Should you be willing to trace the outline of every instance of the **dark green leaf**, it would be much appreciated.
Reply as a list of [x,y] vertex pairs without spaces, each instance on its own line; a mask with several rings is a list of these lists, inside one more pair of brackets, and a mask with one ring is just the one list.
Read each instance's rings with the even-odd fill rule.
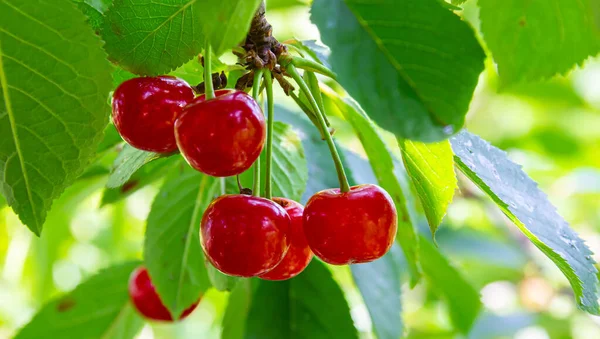
[[37,0],[26,1],[0,1],[0,87],[2,91],[0,98],[0,176],[0,190],[19,217],[33,232],[39,235],[51,203],[68,186],[76,180],[91,160],[108,121],[108,106],[106,102],[111,83],[110,74],[111,69],[101,48],[101,41],[85,23],[85,16],[70,1],[61,6]]
[[593,314],[600,313],[598,302],[598,272],[591,257],[592,253],[582,240],[569,226],[548,200],[546,195],[538,188],[536,183],[526,175],[518,165],[510,161],[505,153],[473,134],[463,131],[451,139],[457,165],[462,172],[485,192],[530,240],[537,247],[556,264],[570,282],[581,309]]
[[139,150],[127,144],[125,144],[123,148],[115,160],[112,170],[107,182],[107,188],[116,188],[125,184],[137,170],[146,164],[161,157],[161,154]]
[[354,280],[363,297],[363,299],[369,311],[373,323],[374,329],[378,339],[397,339],[402,337],[403,328],[401,314],[401,292],[400,269],[396,256],[401,255],[400,249],[395,244],[390,251],[382,258],[371,263],[350,265]]
[[187,166],[183,170],[175,167],[168,177],[153,203],[148,218],[144,248],[144,255],[145,263],[156,289],[165,305],[176,319],[187,308],[198,299],[203,292],[211,286],[204,265],[204,258],[199,239],[199,227],[202,214],[210,202],[219,193],[219,179],[205,175]]
[[453,155],[451,147],[448,141],[427,144],[408,140],[398,139],[402,154],[402,158],[406,169],[417,192],[417,195],[423,207],[433,237],[444,216],[457,188],[457,181],[454,169]]
[[261,1],[262,0],[203,0],[200,8],[201,12],[201,26],[206,40],[211,44],[214,54],[219,55],[244,41],[250,27],[251,21]]
[[421,263],[424,275],[434,289],[436,289],[447,302],[451,319],[456,329],[464,334],[468,333],[478,315],[481,308],[481,304],[478,291],[468,282],[460,274],[435,247],[434,245],[423,236],[420,236],[419,247],[420,251]]
[[348,305],[340,288],[332,278],[331,274],[321,262],[313,260],[303,273],[292,279],[280,282],[261,281],[254,296],[246,324],[246,339],[312,338],[316,339],[342,338],[346,339],[359,338],[349,313]]
[[228,299],[226,311],[225,311],[222,322],[222,330],[221,339],[240,339],[244,338],[246,323],[246,318],[250,309],[253,291],[251,279],[241,279],[232,291]]
[[594,26],[594,17],[591,6],[592,1],[588,0],[574,2],[570,0],[534,0],[525,2],[520,0],[480,0],[478,4],[480,8],[481,27],[486,43],[498,65],[498,71],[503,82],[509,84],[525,81],[533,81],[550,77],[558,73],[564,73],[577,64],[582,64],[584,60],[600,52],[600,29]]
[[441,6],[437,0],[368,0],[364,1],[324,0],[314,0],[310,18],[319,27],[322,39],[331,49],[329,60],[340,83],[377,123],[400,137],[425,141],[439,141],[447,137],[462,126],[479,75],[483,69],[484,54],[471,28],[456,15]]
[[208,9],[202,4],[207,1],[187,0],[152,1],[148,0],[115,0],[114,4],[105,14],[105,21],[100,34],[106,43],[105,48],[111,60],[132,73],[143,75],[155,75],[164,74],[182,65],[200,52],[203,46],[202,23],[203,14]]
[[418,282],[420,275],[418,253],[418,245],[416,232],[407,209],[405,196],[399,181],[395,173],[395,167],[393,159],[377,130],[375,125],[356,103],[356,102],[349,98],[341,98],[331,91],[327,91],[326,95],[342,113],[346,120],[350,123],[364,148],[374,173],[379,184],[389,193],[393,200],[398,214],[398,228],[397,239],[403,250],[409,264],[409,269],[411,273],[411,282],[413,286]]
[[129,301],[128,282],[130,274],[141,263],[133,262],[106,269],[84,282],[71,292],[48,303],[41,309],[25,327],[21,329],[15,338],[19,339],[42,338],[64,339],[77,338],[132,338],[142,327],[143,321],[133,308]]

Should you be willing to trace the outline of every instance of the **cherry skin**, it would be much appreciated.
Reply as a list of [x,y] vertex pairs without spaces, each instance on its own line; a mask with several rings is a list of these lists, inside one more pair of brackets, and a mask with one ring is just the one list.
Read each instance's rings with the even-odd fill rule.
[[330,264],[339,265],[370,262],[383,256],[391,247],[395,239],[397,228],[397,214],[394,203],[388,193],[380,187],[372,184],[352,186],[349,192],[341,193],[339,189],[329,189],[318,192],[310,198],[305,208],[303,219],[305,234],[309,245],[315,255]]
[[304,207],[295,201],[284,198],[273,198],[273,201],[282,206],[290,217],[291,222],[290,239],[290,247],[287,253],[281,262],[271,270],[266,273],[258,277],[265,280],[284,280],[292,278],[301,273],[308,265],[312,259],[313,254],[308,245],[303,229],[303,215]]
[[[171,315],[160,299],[151,281],[146,268],[141,266],[132,272],[130,278],[128,287],[130,298],[138,311],[146,318],[158,321],[165,321],[172,322],[173,320]],[[196,307],[200,300],[200,298],[182,313],[179,320],[186,318]]]
[[160,153],[170,153],[177,150],[173,127],[175,120],[182,112],[184,107],[194,99],[194,93],[191,87],[183,80],[170,76],[159,76],[157,77],[143,77],[130,79],[122,83],[113,93],[112,108],[112,115],[115,126],[124,140],[132,146],[142,150]]
[[200,225],[201,244],[207,258],[215,268],[228,275],[244,277],[252,277],[265,273],[281,262],[289,247],[289,240],[290,218],[284,208],[270,200],[258,197],[241,194],[237,195],[224,195],[217,198],[209,205],[204,214]]
[[265,120],[259,105],[245,92],[233,90],[217,90],[215,99],[207,100],[204,95],[198,97],[186,107],[184,111],[175,124],[175,133],[178,146],[186,161],[194,168],[206,174],[217,177],[223,177],[237,175],[248,169],[260,155],[264,145],[266,134]]

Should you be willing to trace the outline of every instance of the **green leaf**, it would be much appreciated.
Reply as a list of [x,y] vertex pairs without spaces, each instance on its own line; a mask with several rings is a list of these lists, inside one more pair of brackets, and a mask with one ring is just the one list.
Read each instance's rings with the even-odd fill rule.
[[221,339],[243,339],[246,325],[246,319],[252,302],[253,286],[250,279],[241,279],[232,291],[228,299],[227,307],[223,316],[222,325],[222,330]]
[[427,144],[403,139],[399,139],[399,141],[403,161],[407,172],[417,192],[417,195],[423,207],[433,237],[444,216],[457,188],[457,180],[454,170],[453,153],[449,142],[445,141]]
[[111,83],[110,73],[111,69],[101,48],[100,40],[85,23],[85,16],[70,2],[60,6],[52,3],[35,0],[25,2],[4,0],[0,4],[0,89],[0,136],[0,190],[19,217],[35,234],[39,235],[53,200],[80,175],[91,160],[108,122],[108,106],[106,102]]
[[[298,135],[290,125],[275,120],[273,129],[272,174],[272,184],[273,196],[280,197],[286,197],[295,201],[300,201],[303,194],[307,186],[308,176],[307,162],[305,157],[302,143]],[[240,179],[244,187],[252,187],[253,173],[252,168],[242,174]],[[260,158],[262,172],[261,183],[261,193],[264,192],[265,183],[264,170],[266,167],[266,157],[264,151]],[[233,191],[237,190],[237,184],[233,176],[228,182],[228,187],[236,187]]]
[[401,255],[400,250],[395,244],[390,251],[382,258],[371,263],[350,265],[352,275],[357,286],[362,295],[373,322],[374,329],[378,339],[397,339],[402,337],[403,329],[401,314],[401,291],[400,270],[396,256]]
[[424,275],[433,288],[438,291],[448,304],[449,311],[452,322],[457,329],[464,334],[468,333],[475,321],[481,309],[481,304],[478,291],[468,282],[461,275],[436,248],[436,247],[421,234],[419,247],[422,267]]
[[100,34],[106,43],[105,48],[111,60],[130,72],[141,75],[155,75],[164,74],[180,66],[201,52],[203,44],[202,27],[203,13],[206,9],[203,1],[191,0],[172,0],[159,2],[150,0],[116,0],[105,14],[105,21]]
[[594,17],[590,0],[585,0],[574,2],[570,0],[533,0],[525,2],[520,0],[479,0],[481,27],[485,40],[498,66],[498,71],[503,83],[510,84],[526,81],[532,81],[548,78],[558,73],[563,74],[577,64],[581,65],[586,58],[597,54],[600,50],[600,29],[594,26]]
[[214,267],[206,258],[204,263],[208,274],[209,279],[213,287],[219,291],[232,291],[242,279],[237,277],[227,275],[221,272]]
[[109,124],[105,129],[103,138],[97,147],[96,152],[98,154],[102,153],[111,149],[123,141],[121,137],[113,124]]
[[349,308],[342,291],[333,279],[331,274],[321,262],[314,259],[304,272],[292,279],[279,282],[261,281],[255,293],[246,324],[246,339],[310,338],[315,339],[342,338],[346,339],[359,338],[349,313]]
[[6,207],[6,200],[3,195],[0,194],[0,209],[4,207],[5,205]]
[[202,214],[219,190],[219,180],[196,171],[186,165],[184,171],[176,167],[169,175],[153,203],[148,218],[144,248],[144,255],[145,263],[157,291],[166,307],[170,310],[174,318],[178,318],[181,313],[193,303],[197,301],[201,294],[209,288],[210,284],[204,264],[204,258],[199,239],[199,227]]
[[379,134],[374,124],[353,99],[349,98],[341,98],[331,91],[326,91],[325,93],[328,99],[338,108],[345,118],[352,126],[362,145],[368,158],[379,185],[389,193],[393,200],[398,214],[398,227],[397,240],[401,246],[407,259],[411,276],[411,283],[414,287],[418,281],[420,276],[418,253],[418,245],[416,231],[408,212],[406,199],[399,181],[395,173],[395,165],[392,157],[385,143]]
[[139,150],[127,144],[124,144],[123,148],[115,160],[112,170],[107,182],[107,188],[116,188],[125,184],[137,170],[146,164],[161,157],[161,154]]
[[211,45],[213,49],[213,53],[218,56],[227,50],[236,46],[243,42],[249,30],[251,21],[261,1],[262,0],[203,0],[201,8],[201,19],[202,27],[205,38]]
[[548,200],[546,195],[538,188],[536,183],[523,172],[520,166],[510,161],[505,153],[473,134],[464,131],[450,139],[458,168],[496,203],[502,211],[532,242],[538,248],[556,264],[570,282],[581,309],[593,314],[600,314],[598,302],[598,272],[591,257],[592,253],[585,244],[569,226]]
[[142,327],[143,321],[130,304],[128,290],[128,282],[130,274],[141,263],[137,262],[133,262],[111,267],[100,272],[77,287],[73,291],[46,304],[16,336],[15,339],[44,338],[54,338],[58,339],[79,338],[132,338]]
[[306,160],[308,171],[308,179],[304,193],[299,201],[304,203],[315,193],[321,190],[333,187],[339,184],[333,161],[330,155],[328,147],[325,141],[321,139],[319,131],[302,112],[292,111],[276,104],[275,109],[275,119],[290,125],[299,137],[306,156]]
[[471,28],[455,14],[442,7],[437,0],[414,0],[396,1],[367,0],[363,1],[325,0],[314,0],[310,17],[320,30],[322,41],[332,49],[329,61],[340,83],[379,125],[401,137],[429,142],[443,140],[462,126],[479,75],[484,68],[484,54]]
[[173,156],[171,157],[165,157],[157,159],[143,166],[133,173],[120,187],[110,188],[105,188],[101,201],[101,206],[114,203],[123,199],[152,183],[164,177],[170,169],[178,165],[184,166],[184,164],[179,156]]

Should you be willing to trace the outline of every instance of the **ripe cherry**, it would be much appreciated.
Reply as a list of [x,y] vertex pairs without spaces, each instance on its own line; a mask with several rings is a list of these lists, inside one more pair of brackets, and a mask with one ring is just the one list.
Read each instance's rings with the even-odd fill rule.
[[170,76],[160,76],[156,77],[149,77],[133,78],[122,83],[113,93],[112,108],[113,121],[122,138],[132,146],[142,150],[161,153],[169,153],[177,150],[173,127],[175,120],[181,113],[184,107],[194,99],[194,93],[191,87],[183,80]]
[[[173,321],[171,314],[161,301],[151,281],[146,268],[142,267],[139,267],[133,271],[130,277],[128,288],[130,297],[137,310],[146,318],[159,321]],[[199,297],[198,301],[193,304],[182,313],[179,320],[186,318],[196,307],[201,299]]]
[[305,208],[303,219],[305,233],[309,246],[315,254],[324,261],[330,264],[338,265],[369,262],[382,257],[392,246],[397,230],[397,214],[393,201],[387,192],[378,186],[370,184],[352,186],[349,192],[342,193],[337,189],[329,189],[318,192],[310,198]]
[[258,104],[245,92],[233,90],[217,90],[215,99],[207,100],[204,95],[198,97],[186,107],[183,113],[177,120],[175,124],[175,133],[178,146],[183,156],[192,167],[208,175],[219,177],[238,175],[248,169],[258,157],[262,151],[266,135],[265,119]]
[[290,239],[290,248],[282,261],[274,268],[266,273],[259,276],[261,279],[270,280],[285,280],[294,277],[303,271],[308,265],[312,259],[313,254],[306,240],[303,229],[303,215],[304,207],[295,201],[284,198],[273,198],[273,201],[282,206],[290,217],[291,222]]
[[244,277],[253,277],[264,273],[270,270],[282,260],[289,247],[288,233],[290,228],[290,218],[285,210],[279,205],[268,199],[241,194],[239,195],[224,195],[217,198],[209,205],[204,214],[200,226],[202,246],[208,260],[220,271],[229,275]]

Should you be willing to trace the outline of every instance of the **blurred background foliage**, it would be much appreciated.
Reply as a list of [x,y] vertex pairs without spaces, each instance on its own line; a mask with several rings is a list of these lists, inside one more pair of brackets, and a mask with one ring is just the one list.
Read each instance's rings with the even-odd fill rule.
[[[503,88],[499,82],[493,62],[488,59],[486,71],[482,75],[468,114],[466,127],[508,153],[538,183],[561,214],[596,253],[595,260],[600,260],[600,59],[589,59],[582,68],[544,82]],[[117,154],[117,149],[107,148],[83,177],[54,203],[41,238],[36,238],[0,200],[0,337],[9,337],[32,316],[39,307],[50,299],[70,290],[101,268],[131,259],[141,259],[145,221],[153,198],[160,186],[160,179],[138,190],[136,186],[126,199],[118,199],[131,192],[105,189],[108,171]],[[600,338],[600,318],[577,310],[571,289],[562,273],[510,223],[490,200],[459,174],[459,189],[436,236],[438,247],[480,293],[484,308],[468,338],[516,338],[521,339]],[[447,306],[439,298],[437,284],[452,288],[453,281],[439,281],[432,284],[424,281],[411,290],[405,282],[402,291],[403,320],[408,338],[453,338],[459,336],[453,332]],[[219,338],[221,321],[229,294],[211,289],[204,297],[198,309],[186,320],[175,325],[147,324],[138,338]],[[270,0],[268,16],[278,39],[317,39],[319,31],[310,23],[307,3],[301,0]],[[352,317],[363,338],[374,338],[368,312],[347,267],[329,267],[342,287],[350,304]],[[364,157],[360,144],[351,137],[351,128],[335,113],[332,119],[338,133],[338,141],[357,154]],[[475,1],[469,1],[459,13],[478,30],[478,10]],[[200,70],[188,65],[175,74],[199,83]],[[158,164],[146,169],[159,178],[174,164]],[[419,214],[420,229],[430,238],[424,215]],[[278,104],[286,105],[290,101],[278,92]],[[223,57],[223,61],[231,63],[231,58]]]

